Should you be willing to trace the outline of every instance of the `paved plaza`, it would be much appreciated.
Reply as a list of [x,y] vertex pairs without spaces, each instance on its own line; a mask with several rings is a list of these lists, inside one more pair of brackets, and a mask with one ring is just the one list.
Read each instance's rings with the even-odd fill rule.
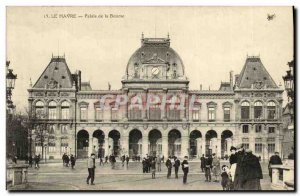
[[[174,169],[172,172],[172,179],[166,179],[166,168],[163,162],[162,165],[162,171],[156,173],[156,179],[151,179],[151,173],[142,174],[142,162],[129,162],[128,169],[125,164],[123,168],[121,163],[117,161],[115,169],[111,169],[110,163],[100,167],[98,161],[95,173],[95,185],[87,185],[86,182],[87,172],[85,160],[78,160],[75,169],[68,168],[63,166],[62,162],[44,163],[40,164],[40,169],[29,168],[28,182],[27,190],[175,190],[222,190],[220,182],[205,182],[205,177],[203,172],[201,171],[199,162],[190,162],[190,172],[188,178],[188,184],[184,185],[182,182],[183,171],[179,170],[179,179],[174,179]],[[267,171],[267,163],[262,163],[264,178],[261,182],[262,188],[264,190],[270,190],[270,180]],[[226,161],[220,164],[228,164]]]

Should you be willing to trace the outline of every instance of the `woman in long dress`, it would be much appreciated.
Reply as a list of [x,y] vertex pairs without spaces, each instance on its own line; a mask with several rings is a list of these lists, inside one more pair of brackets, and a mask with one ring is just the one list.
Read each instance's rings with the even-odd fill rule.
[[219,176],[221,172],[220,164],[220,160],[216,155],[214,152],[213,156],[212,165],[212,169],[213,175],[215,179],[214,182],[219,182]]

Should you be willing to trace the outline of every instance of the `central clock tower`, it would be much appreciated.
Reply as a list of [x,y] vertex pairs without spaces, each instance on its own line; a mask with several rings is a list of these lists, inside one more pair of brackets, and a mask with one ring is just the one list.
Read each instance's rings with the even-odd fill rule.
[[132,89],[156,89],[160,88],[169,89],[188,89],[189,82],[186,77],[184,71],[184,66],[182,61],[178,54],[170,47],[170,38],[142,38],[142,45],[131,57],[127,65],[126,74],[122,80],[123,88]]

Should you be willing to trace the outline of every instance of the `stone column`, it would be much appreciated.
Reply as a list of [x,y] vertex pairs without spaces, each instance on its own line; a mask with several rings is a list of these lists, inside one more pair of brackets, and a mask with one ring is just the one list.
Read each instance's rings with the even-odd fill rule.
[[216,145],[217,147],[216,151],[217,149],[216,155],[217,153],[217,157],[221,157],[221,149],[222,151],[221,146],[222,148],[221,141],[221,135],[218,139],[217,137],[216,143],[217,141]]
[[105,141],[104,146],[105,152],[105,156],[109,156],[110,155],[109,148],[109,137],[107,136],[105,136]]
[[162,136],[162,156],[166,157],[165,158],[165,161],[167,159],[168,155],[168,136]]
[[189,137],[187,136],[182,136],[181,139],[181,157],[183,158],[185,156],[189,156],[188,150],[189,146]]
[[202,155],[202,138],[198,138],[197,141],[197,156],[196,154],[197,158],[197,159],[201,157]]
[[148,146],[149,140],[148,142],[148,137],[145,133],[142,138],[142,156],[145,157],[148,153]]
[[93,137],[90,136],[89,139],[89,144],[88,151],[88,155],[89,157],[92,152],[93,154]]
[[129,136],[123,136],[122,147],[122,153],[126,155],[129,155]]
[[232,138],[228,138],[226,139],[227,143],[227,147],[226,152],[229,157],[230,154],[230,150],[231,146],[233,146]]
[[203,153],[205,155],[206,154],[205,150],[206,152],[206,142],[205,138],[202,139],[201,148],[202,152],[201,153],[201,157]]

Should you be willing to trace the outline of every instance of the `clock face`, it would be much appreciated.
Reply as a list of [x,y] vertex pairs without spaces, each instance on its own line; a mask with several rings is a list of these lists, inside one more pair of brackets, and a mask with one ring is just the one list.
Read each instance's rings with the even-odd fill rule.
[[160,72],[160,69],[157,67],[153,67],[151,71],[153,76],[157,76]]

